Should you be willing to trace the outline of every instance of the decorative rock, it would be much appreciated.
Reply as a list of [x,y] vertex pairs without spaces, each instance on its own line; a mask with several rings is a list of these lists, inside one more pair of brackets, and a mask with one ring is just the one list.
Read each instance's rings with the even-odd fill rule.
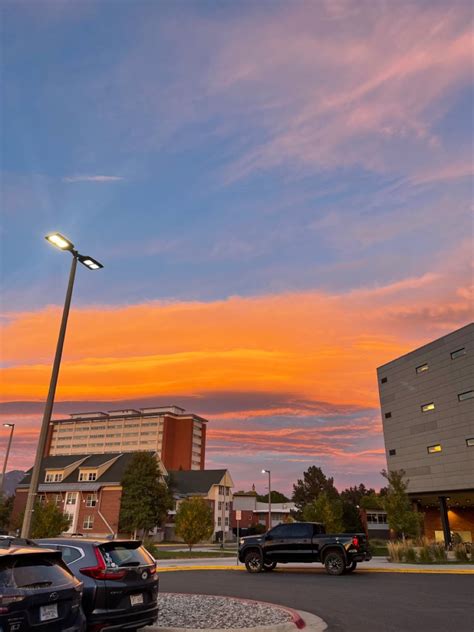
[[224,629],[239,628],[243,629],[255,626],[268,626],[291,622],[292,618],[289,612],[280,607],[255,602],[217,596],[179,594],[171,593],[160,593],[159,598],[159,615],[157,624],[158,628],[165,627],[204,629]]

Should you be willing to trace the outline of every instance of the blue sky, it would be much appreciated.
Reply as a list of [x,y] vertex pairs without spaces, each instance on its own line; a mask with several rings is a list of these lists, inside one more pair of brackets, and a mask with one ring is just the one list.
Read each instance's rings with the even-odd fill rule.
[[[264,298],[292,295],[295,302],[317,292],[328,309],[324,314],[308,314],[308,329],[312,318],[319,317],[320,344],[347,336],[329,315],[332,303],[347,298],[348,309],[356,310],[353,293],[367,292],[367,309],[373,309],[373,293],[389,288],[384,314],[375,329],[400,345],[367,360],[370,366],[466,323],[473,303],[468,291],[472,278],[472,8],[470,2],[368,2],[344,0],[287,3],[229,2],[21,1],[2,3],[2,40],[1,273],[5,337],[22,314],[39,314],[62,303],[67,265],[65,255],[52,251],[42,239],[49,230],[61,230],[85,253],[102,260],[106,268],[96,275],[80,269],[75,290],[74,306],[113,314],[127,306],[193,303],[216,306],[216,328],[220,328],[219,305],[236,296],[264,305]],[[4,367],[47,365],[42,345],[33,339],[30,359],[3,352]],[[18,385],[5,400],[35,400],[37,390]],[[249,318],[248,343],[258,345],[261,327]],[[364,401],[355,394],[346,402],[376,408],[376,397]],[[204,333],[196,344],[204,354],[210,343]],[[299,391],[282,376],[281,391]],[[186,396],[185,385],[170,391],[170,397]],[[147,396],[163,394],[151,381]],[[190,329],[200,321],[200,311],[185,326]],[[102,358],[99,334],[91,343]],[[333,401],[322,392],[313,393],[318,400]],[[233,349],[231,333],[222,349]],[[136,396],[133,387],[123,398]]]

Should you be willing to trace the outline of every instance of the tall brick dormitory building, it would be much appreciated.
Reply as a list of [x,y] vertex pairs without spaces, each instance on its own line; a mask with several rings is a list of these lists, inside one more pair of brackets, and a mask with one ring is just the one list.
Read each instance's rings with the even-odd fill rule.
[[[174,492],[178,498],[186,495],[188,490],[179,490],[180,472],[200,472],[212,481],[212,490],[207,497],[215,515],[216,531],[220,529],[221,512],[220,507],[223,503],[226,507],[226,527],[230,510],[232,479],[226,471],[205,470],[206,426],[207,420],[176,406],[98,412],[74,413],[65,419],[55,420],[51,424],[40,476],[38,495],[40,501],[53,501],[71,516],[70,534],[78,532],[98,536],[117,535],[122,489],[121,481],[133,452],[144,450],[152,452],[156,455],[163,477],[176,471],[178,487]],[[17,487],[13,512],[13,519],[25,509],[30,477],[30,471]]]

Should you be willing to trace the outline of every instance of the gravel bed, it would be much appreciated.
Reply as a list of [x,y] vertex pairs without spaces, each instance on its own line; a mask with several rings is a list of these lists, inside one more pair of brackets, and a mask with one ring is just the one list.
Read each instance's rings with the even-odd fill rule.
[[245,628],[256,626],[265,626],[287,623],[292,620],[291,615],[283,609],[277,607],[251,602],[247,602],[225,597],[166,593],[160,593],[159,598],[159,614],[157,627],[171,627],[204,629],[208,628],[213,629]]

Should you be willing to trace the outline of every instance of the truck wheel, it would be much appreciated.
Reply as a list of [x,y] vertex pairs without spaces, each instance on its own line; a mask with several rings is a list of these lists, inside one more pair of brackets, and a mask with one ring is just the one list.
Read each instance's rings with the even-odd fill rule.
[[357,563],[358,562],[354,561],[352,563],[345,567],[345,573],[350,573],[357,569]]
[[276,562],[264,562],[263,564],[263,568],[264,572],[270,572],[274,570],[277,564]]
[[260,573],[263,569],[263,559],[261,553],[258,551],[250,551],[245,555],[245,559],[244,561],[246,568],[249,573]]
[[344,557],[340,552],[336,551],[331,551],[325,556],[324,563],[325,567],[328,574],[336,576],[342,575],[345,571],[346,567]]

